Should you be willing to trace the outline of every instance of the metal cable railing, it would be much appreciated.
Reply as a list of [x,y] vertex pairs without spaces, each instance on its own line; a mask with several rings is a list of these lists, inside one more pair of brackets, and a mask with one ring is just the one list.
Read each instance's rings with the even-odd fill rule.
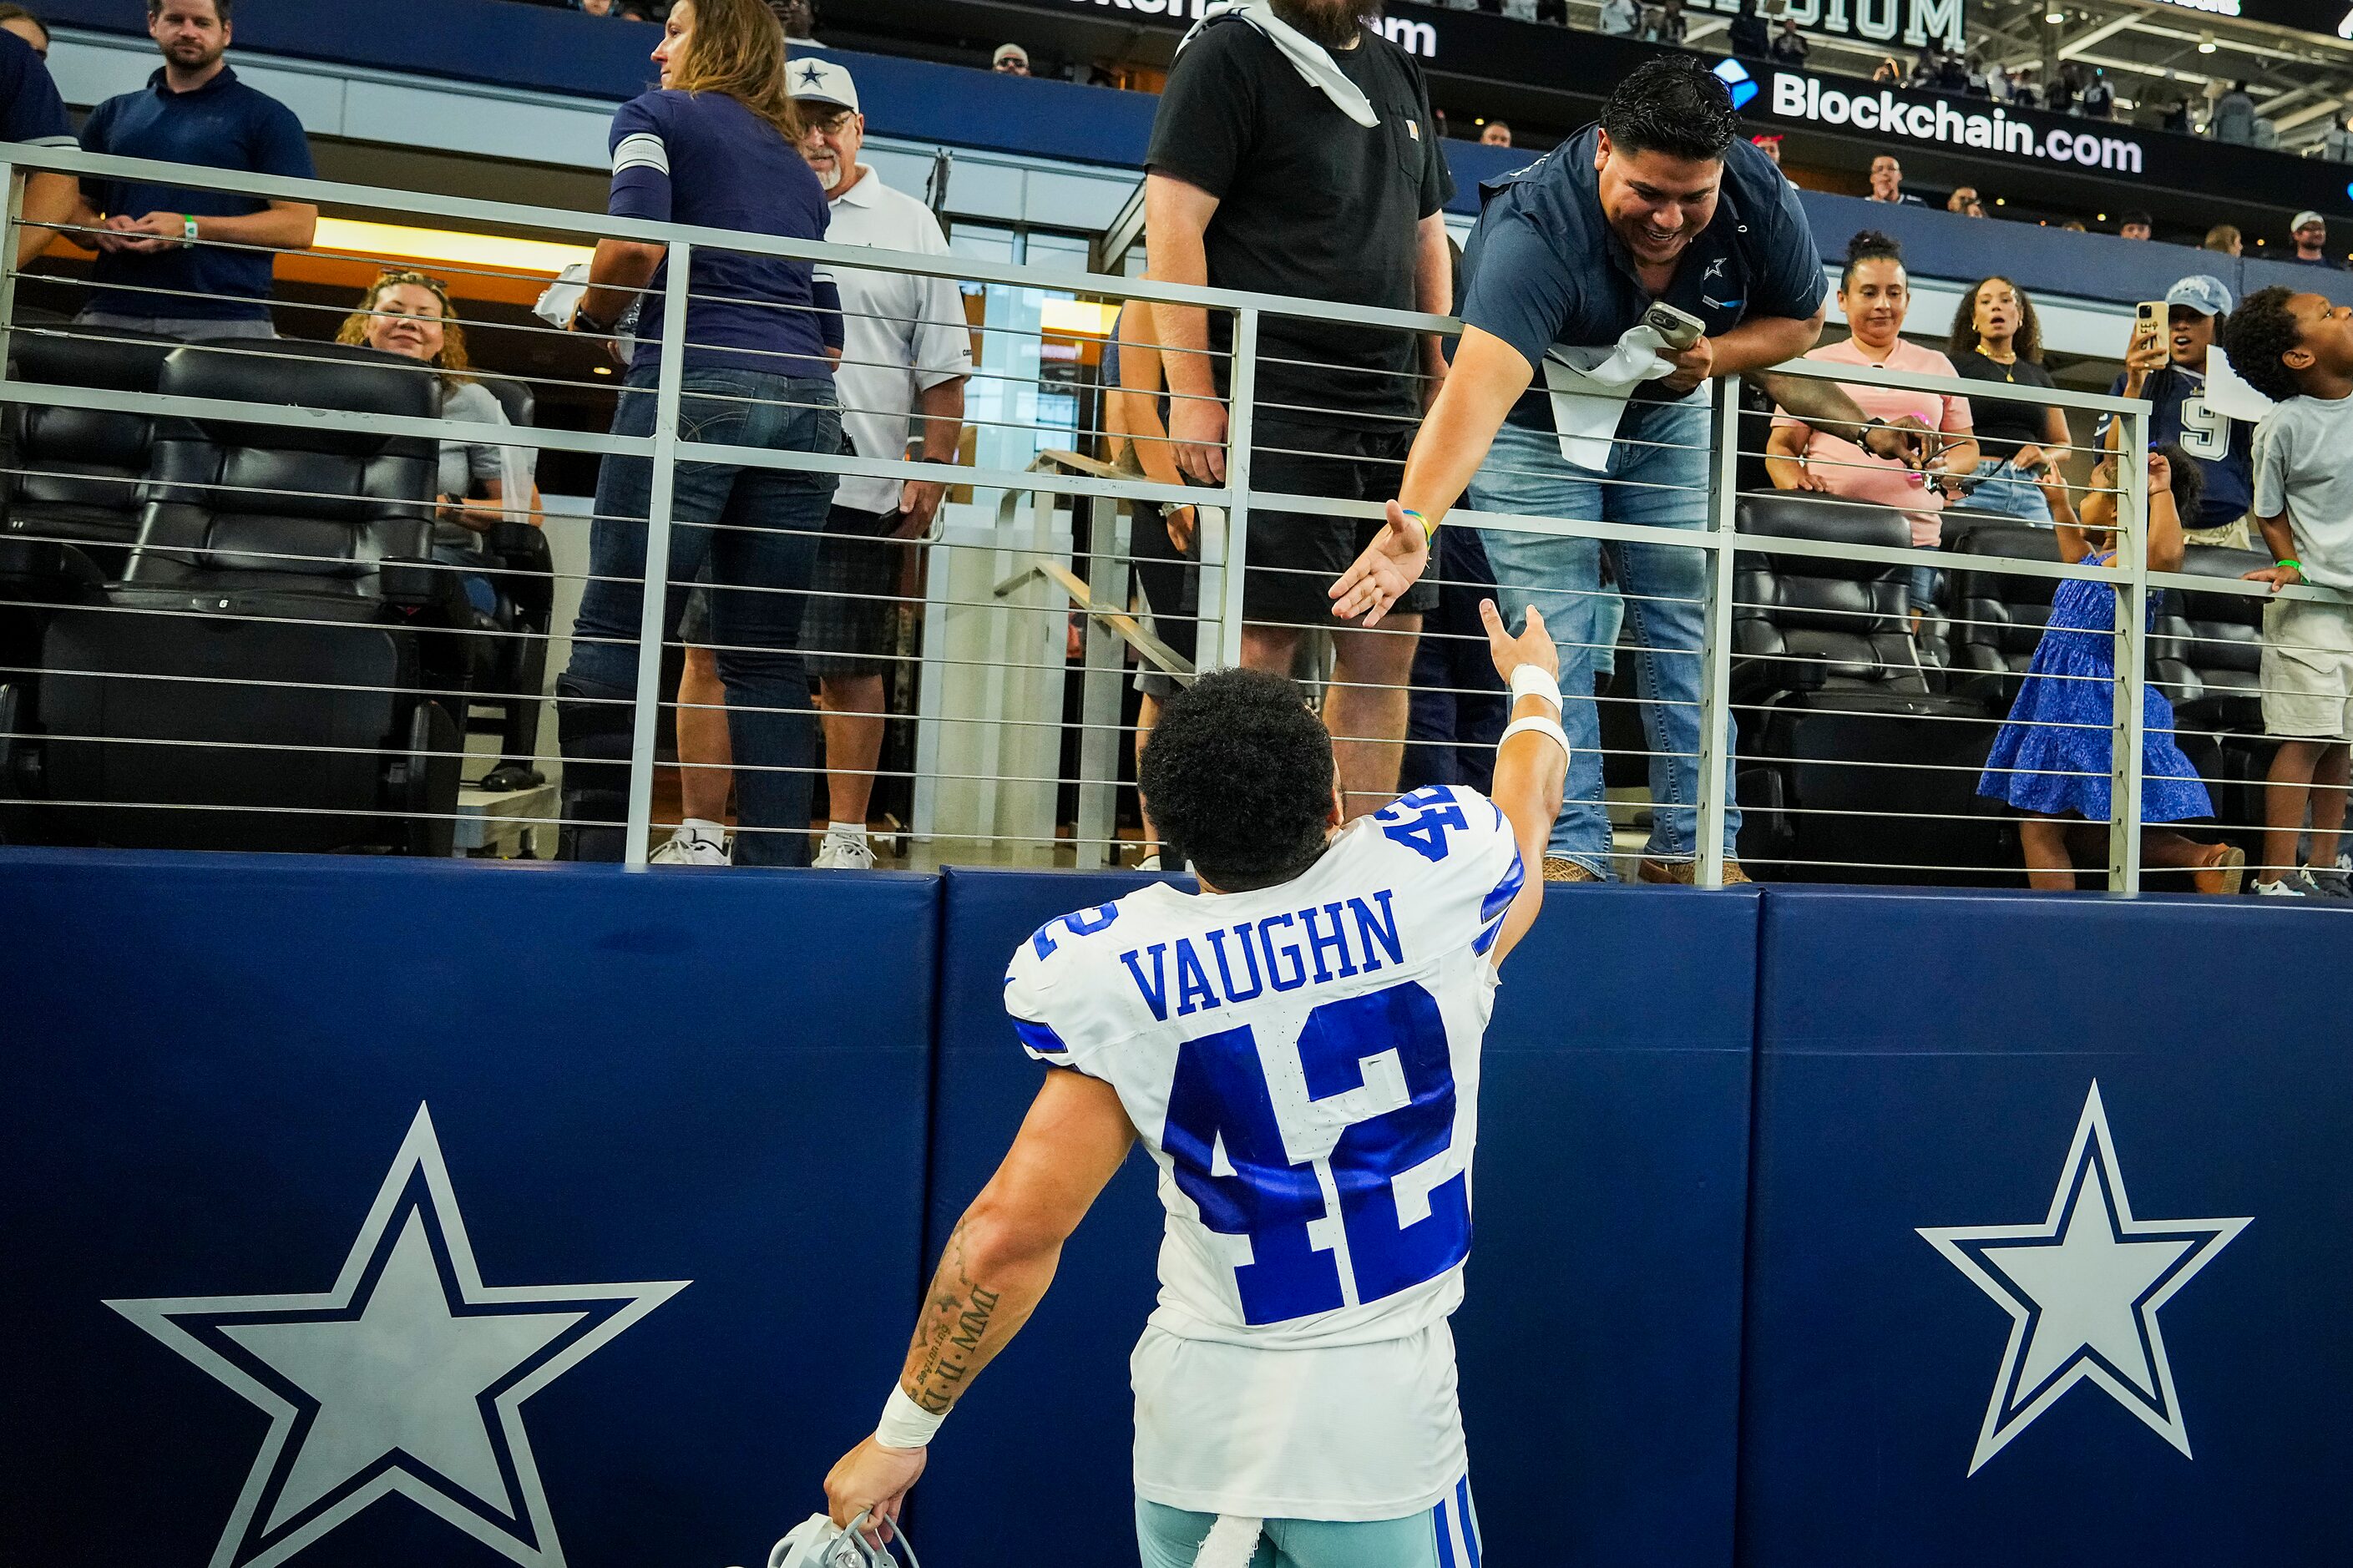
[[[1439,317],[616,219],[527,206],[16,148],[10,173],[35,168],[341,205],[424,226],[473,225],[665,246],[660,329],[631,375],[498,374],[540,397],[634,406],[607,432],[450,419],[427,404],[309,406],[270,384],[287,351],[240,340],[191,343],[154,391],[26,374],[67,337],[19,319],[16,274],[0,284],[12,367],[0,398],[14,446],[0,457],[0,836],[172,842],[174,820],[244,820],[243,845],[441,849],[475,810],[645,866],[680,816],[733,816],[739,861],[801,861],[840,791],[871,793],[908,865],[959,860],[1101,866],[1152,847],[1129,781],[1157,701],[1199,667],[1273,662],[1299,678],[1333,733],[1352,811],[1370,809],[1409,784],[1476,773],[1501,700],[1470,605],[1543,605],[1562,653],[1580,763],[1555,847],[1568,873],[1658,875],[1716,887],[1737,863],[1771,876],[2015,881],[2031,822],[2101,835],[2107,886],[2142,886],[2144,794],[2194,784],[2214,795],[2196,831],[2258,842],[2261,673],[2246,668],[2263,584],[2148,567],[2144,403],[2038,389],[2039,403],[2122,421],[2116,564],[2004,546],[2006,520],[1932,507],[1946,534],[1923,548],[1900,510],[1837,491],[1869,458],[1828,454],[1809,463],[1829,492],[1746,490],[1740,377],[1623,420],[1608,469],[1572,470],[1550,432],[1508,431],[1440,534],[1420,610],[1370,629],[1335,624],[1323,588],[1393,495],[1421,394],[1414,342],[1457,327]],[[712,379],[707,309],[691,261],[704,248],[976,283],[965,322],[977,348],[959,426],[973,455],[837,450],[775,430],[828,427],[843,402],[817,376]],[[1170,483],[1143,472],[1179,443],[1113,409],[1127,394],[1091,374],[1103,334],[1046,327],[1039,300],[1199,307],[1224,318],[1225,482]],[[446,444],[595,458],[607,479],[593,503],[551,497],[530,559],[445,537],[466,499],[385,489],[386,465],[429,465]],[[948,488],[933,524],[837,573],[823,491],[852,479]],[[58,413],[147,420],[153,450],[136,470],[81,472],[37,428]],[[1393,335],[1406,346],[1394,373],[1258,351],[1272,317]],[[2028,672],[2037,616],[2076,584],[2113,595],[2108,623],[2041,633],[2083,656]],[[1972,384],[1805,361],[1776,373],[1814,382],[1967,395]],[[2097,820],[2021,816],[2004,795],[2022,782],[2107,800]],[[46,498],[109,490],[132,530],[108,542]],[[461,808],[452,782],[488,762],[546,782]],[[2027,682],[2105,696],[2053,714],[2011,710]],[[707,624],[681,636],[691,563],[709,563]],[[874,637],[837,683],[830,637],[853,621]],[[486,751],[466,738],[483,710],[527,710]],[[414,359],[370,368],[415,386],[443,374]],[[1133,349],[1179,354],[1146,310]],[[1399,408],[1356,406],[1366,379],[1395,386]],[[1195,536],[1179,550],[1161,518],[1194,506]],[[793,368],[805,351],[749,350],[754,363]],[[338,455],[323,466],[267,460],[280,449]],[[542,721],[569,657],[555,739]],[[884,731],[881,752],[858,754],[860,725]],[[1348,377],[1348,408],[1311,395]],[[2049,448],[2081,470],[2091,444]],[[558,328],[500,325],[546,343]]]

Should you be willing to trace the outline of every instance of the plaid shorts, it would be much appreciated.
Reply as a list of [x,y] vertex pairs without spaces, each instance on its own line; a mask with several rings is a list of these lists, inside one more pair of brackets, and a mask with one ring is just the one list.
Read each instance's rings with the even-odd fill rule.
[[[901,601],[891,597],[898,585],[902,543],[881,538],[898,523],[898,516],[838,507],[830,509],[818,549],[810,589],[805,600],[801,640],[808,673],[820,678],[888,673],[893,613]],[[710,610],[710,566],[708,561],[684,603],[676,635],[679,641],[691,647],[712,647]]]
[[899,598],[894,597],[910,542],[886,538],[902,521],[897,512],[881,514],[837,506],[828,512],[826,531],[818,542],[810,595],[804,616],[802,640],[808,673],[822,679],[889,674]]

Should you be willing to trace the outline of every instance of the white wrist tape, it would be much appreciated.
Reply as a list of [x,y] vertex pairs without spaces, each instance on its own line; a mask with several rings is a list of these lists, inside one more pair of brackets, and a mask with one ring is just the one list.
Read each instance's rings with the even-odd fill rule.
[[1510,689],[1514,705],[1520,699],[1532,694],[1543,697],[1551,703],[1556,715],[1562,709],[1562,699],[1557,679],[1535,665],[1523,664],[1514,668],[1510,678]]
[[944,1413],[934,1414],[925,1410],[894,1384],[874,1434],[875,1440],[882,1447],[896,1449],[923,1449],[944,1420]]
[[1570,745],[1561,726],[1556,720],[1538,716],[1531,716],[1514,720],[1505,728],[1498,742],[1498,750],[1518,732],[1535,732],[1545,734],[1559,746],[1566,760],[1573,756]]

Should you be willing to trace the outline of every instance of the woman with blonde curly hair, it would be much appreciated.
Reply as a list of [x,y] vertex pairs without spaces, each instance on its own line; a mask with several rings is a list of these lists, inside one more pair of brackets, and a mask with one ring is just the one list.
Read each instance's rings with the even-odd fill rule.
[[[442,372],[444,418],[502,426],[510,424],[498,399],[470,375],[464,334],[443,283],[425,274],[403,270],[379,276],[339,329],[336,340],[420,361]],[[448,439],[440,444],[439,497],[441,522],[475,534],[484,533],[501,520],[537,521],[533,449]],[[446,542],[455,548],[470,549],[470,541],[460,538]]]

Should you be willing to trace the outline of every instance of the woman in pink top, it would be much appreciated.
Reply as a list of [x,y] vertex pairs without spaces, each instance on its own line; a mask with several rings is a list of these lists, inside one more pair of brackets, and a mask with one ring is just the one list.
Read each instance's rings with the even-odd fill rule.
[[[1871,455],[1852,442],[1815,430],[1794,416],[1777,412],[1767,449],[1766,465],[1776,487],[1888,505],[1907,514],[1914,545],[1933,549],[1941,538],[1939,511],[1961,495],[1960,480],[1975,472],[1979,458],[1967,397],[1841,383],[1841,386],[1869,416],[1890,421],[1911,415],[1948,437],[1940,455],[1926,472]],[[1906,342],[1901,335],[1911,297],[1897,242],[1873,231],[1862,231],[1851,240],[1838,298],[1852,331],[1849,340],[1811,350],[1809,359],[1957,377],[1956,368],[1944,353]],[[1926,603],[1935,571],[1921,567],[1913,574],[1915,608]]]

